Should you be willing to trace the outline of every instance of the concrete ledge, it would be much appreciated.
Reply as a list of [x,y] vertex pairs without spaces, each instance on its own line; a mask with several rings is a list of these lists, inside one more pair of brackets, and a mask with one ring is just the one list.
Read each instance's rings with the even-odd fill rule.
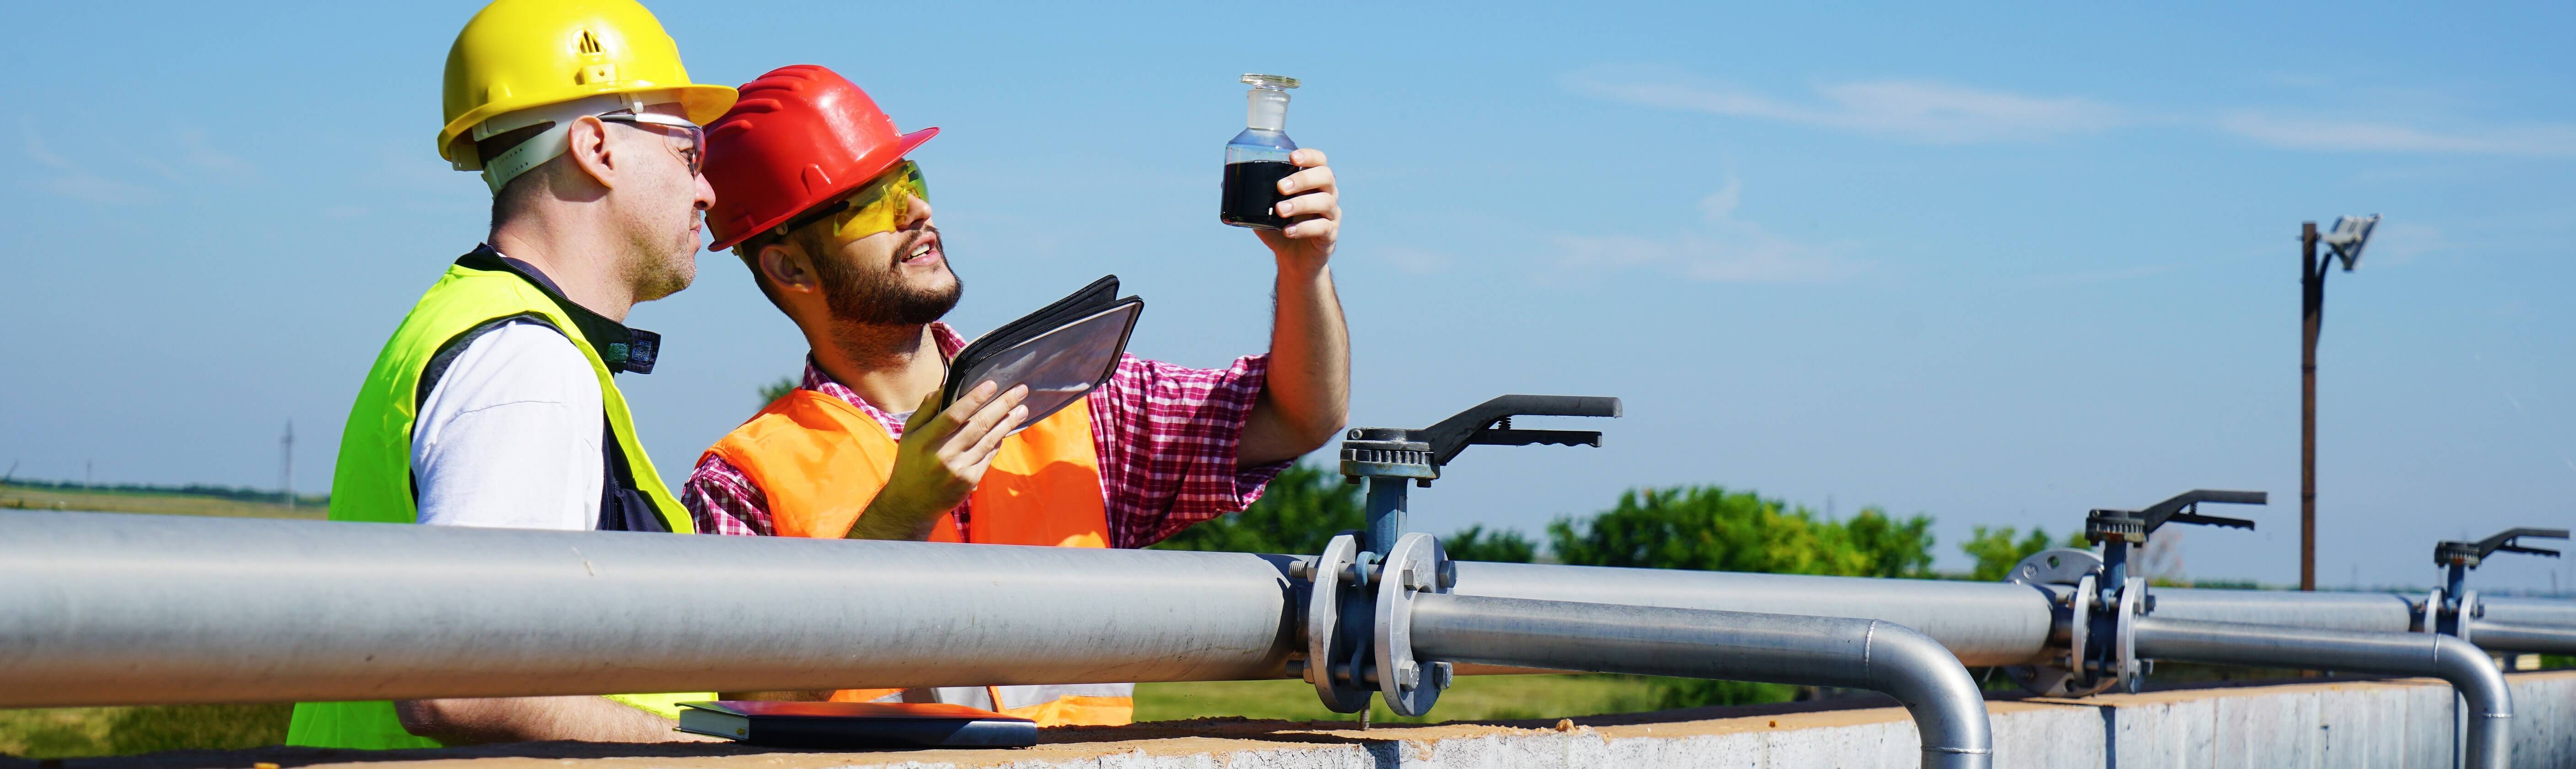
[[[535,743],[428,750],[369,752],[276,748],[63,761],[62,768],[148,767],[155,769],[241,769],[262,762],[294,767],[363,765],[372,769],[623,769],[627,767],[704,767],[708,769],[833,769],[858,766],[909,769],[1346,769],[1404,767],[1911,767],[1916,765],[1916,734],[1904,711],[1863,700],[1591,717],[1559,723],[1536,721],[1388,726],[1365,731],[1341,728],[1349,722],[1299,723],[1222,719],[1047,731],[1044,744],[1023,750],[821,753],[704,744],[630,745]],[[2449,766],[2455,701],[2446,684],[2429,678],[2244,685],[2068,699],[1992,700],[1997,767],[2432,767]],[[2513,674],[2515,766],[2576,767],[2576,670]],[[0,761],[11,769],[37,766],[35,761]]]

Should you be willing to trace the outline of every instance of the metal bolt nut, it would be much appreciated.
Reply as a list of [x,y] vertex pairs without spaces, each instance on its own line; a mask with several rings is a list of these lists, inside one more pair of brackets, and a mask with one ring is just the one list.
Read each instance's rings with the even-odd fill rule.
[[1416,591],[1423,591],[1431,588],[1431,577],[1422,567],[1409,565],[1402,572],[1402,583],[1406,588]]
[[1411,662],[1407,662],[1397,669],[1396,681],[1399,687],[1409,689],[1418,686],[1421,678],[1419,665]]
[[1435,687],[1442,690],[1449,688],[1454,682],[1454,666],[1448,662],[1435,662],[1431,664],[1432,682]]
[[1311,670],[1305,660],[1299,659],[1286,662],[1286,670],[1289,676],[1307,681],[1312,684],[1312,677]]
[[1440,588],[1451,589],[1455,587],[1457,582],[1457,574],[1455,561],[1443,561],[1440,565],[1438,571],[1438,581]]
[[1315,562],[1309,559],[1297,559],[1291,561],[1288,567],[1288,574],[1293,578],[1304,580],[1312,580]]

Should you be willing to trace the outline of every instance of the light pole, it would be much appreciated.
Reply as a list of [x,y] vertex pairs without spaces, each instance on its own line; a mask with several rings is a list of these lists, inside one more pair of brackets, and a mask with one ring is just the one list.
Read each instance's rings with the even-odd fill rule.
[[2345,272],[2353,270],[2373,229],[2380,219],[2378,214],[2356,217],[2339,217],[2330,232],[2320,235],[2314,222],[2302,223],[2301,243],[2303,314],[2302,359],[2302,452],[2300,590],[2315,591],[2316,401],[2316,353],[2320,330],[2325,280],[2331,260],[2320,259],[2316,248],[2321,242],[2328,247],[2331,259],[2339,259]]

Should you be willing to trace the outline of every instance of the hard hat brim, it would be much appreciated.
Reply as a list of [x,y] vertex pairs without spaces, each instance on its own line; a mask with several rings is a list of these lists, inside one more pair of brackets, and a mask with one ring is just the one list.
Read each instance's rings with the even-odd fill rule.
[[930,127],[902,135],[890,152],[883,152],[881,159],[872,158],[869,165],[876,166],[870,172],[831,189],[796,208],[786,211],[730,237],[716,241],[707,247],[707,251],[725,251],[758,234],[774,228],[815,207],[838,199],[855,191],[901,160],[940,131],[939,127]]
[[465,138],[475,126],[506,113],[593,96],[630,93],[672,92],[677,94],[685,116],[691,122],[702,126],[712,123],[730,110],[738,98],[738,90],[729,86],[691,83],[674,86],[642,85],[618,85],[576,94],[569,98],[556,98],[522,103],[508,100],[487,103],[461,115],[442,128],[438,137],[438,147],[441,157],[452,163],[479,166],[480,158],[472,156],[473,142]]

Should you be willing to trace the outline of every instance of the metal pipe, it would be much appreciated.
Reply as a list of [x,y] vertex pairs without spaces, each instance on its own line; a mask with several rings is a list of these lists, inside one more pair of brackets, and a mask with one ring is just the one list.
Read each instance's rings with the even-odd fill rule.
[[1261,679],[1282,677],[1296,626],[1285,557],[1246,554],[524,530],[14,511],[0,518],[0,707],[548,695],[635,692]]
[[1469,663],[1528,665],[1591,671],[1859,688],[1887,693],[1910,711],[1920,734],[1922,767],[1991,767],[1992,729],[1979,687],[1956,658],[1931,637],[1885,621],[1454,595],[1424,594],[1414,598],[1410,631],[1417,655],[1424,659]]
[[2414,601],[2403,595],[2384,593],[2316,592],[2168,588],[2158,587],[2149,592],[2155,602],[2154,615],[2161,618],[2290,626],[2312,629],[2401,633],[2416,629],[2417,616]]
[[2461,740],[2466,768],[2501,769],[2509,765],[2511,697],[2505,678],[2483,651],[2456,637],[2423,633],[2367,633],[2235,623],[2179,620],[2150,615],[2133,621],[2135,651],[2140,657],[2208,663],[2354,671],[2438,677],[2450,682],[2468,703],[2467,726]]
[[2470,620],[2468,639],[2482,649],[2498,652],[2512,652],[2562,654],[2576,654],[2576,628],[2552,627],[2513,624],[2480,620]]
[[2476,618],[2494,622],[2531,626],[2551,626],[2563,628],[2576,628],[2576,600],[2481,595],[2478,602],[2481,614]]
[[1453,594],[1462,595],[1778,614],[1814,614],[1881,620],[1910,628],[1941,643],[1964,664],[1972,666],[2023,664],[2046,658],[2053,618],[2052,592],[2043,586],[1975,582],[1841,577],[1678,570],[1459,562]]

